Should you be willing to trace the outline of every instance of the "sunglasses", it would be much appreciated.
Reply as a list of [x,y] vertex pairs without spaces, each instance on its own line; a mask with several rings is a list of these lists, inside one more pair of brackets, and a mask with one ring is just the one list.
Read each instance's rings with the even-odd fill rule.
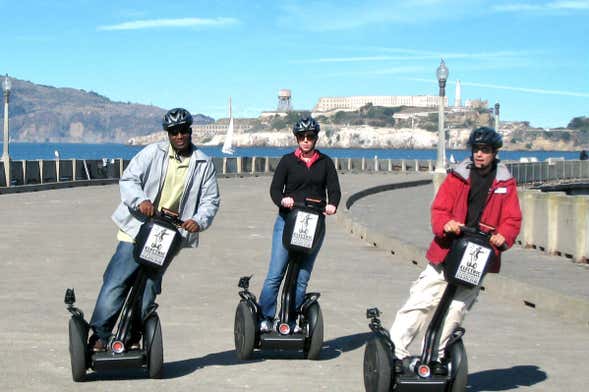
[[485,154],[489,154],[493,152],[493,148],[491,146],[485,145],[476,145],[472,147],[472,153],[476,153],[476,152],[480,151]]
[[189,134],[191,132],[191,128],[189,127],[176,127],[168,129],[168,134],[175,136],[179,134],[179,133],[185,135],[185,134]]
[[306,133],[304,134],[297,134],[296,137],[298,141],[302,141],[306,139],[306,140],[313,141],[317,139],[317,135],[314,133]]

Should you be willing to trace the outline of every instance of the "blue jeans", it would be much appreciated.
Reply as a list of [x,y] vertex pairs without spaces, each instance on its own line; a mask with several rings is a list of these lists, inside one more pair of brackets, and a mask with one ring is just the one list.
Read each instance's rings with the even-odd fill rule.
[[[127,295],[128,291],[134,282],[139,265],[135,260],[133,254],[134,244],[120,241],[114,254],[111,259],[103,276],[103,284],[98,296],[90,324],[96,335],[104,342],[108,342],[113,328],[115,324]],[[145,316],[154,302],[157,294],[161,293],[161,282],[162,274],[154,280],[147,277],[145,289],[142,301],[142,317]]]
[[[260,295],[259,302],[261,310],[261,318],[274,318],[276,311],[277,296],[288,262],[288,250],[283,246],[282,241],[283,230],[285,225],[284,217],[279,214],[276,219],[273,232],[272,247],[269,269]],[[302,305],[314,263],[324,238],[323,236],[319,241],[317,248],[313,253],[305,256],[300,262],[300,269],[297,280],[297,284],[295,298],[295,304],[296,308]]]

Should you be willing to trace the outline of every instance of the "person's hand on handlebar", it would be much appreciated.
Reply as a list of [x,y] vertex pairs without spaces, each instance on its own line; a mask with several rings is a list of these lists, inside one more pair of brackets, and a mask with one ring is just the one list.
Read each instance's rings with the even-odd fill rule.
[[325,207],[325,214],[328,215],[332,215],[336,213],[336,207],[334,205],[328,204]]
[[197,222],[191,219],[189,219],[185,221],[184,222],[181,226],[183,229],[191,233],[194,233],[200,231],[200,228]]
[[443,228],[444,232],[449,233],[453,233],[457,235],[461,234],[461,228],[464,224],[458,222],[454,220],[450,220],[445,224]]
[[143,200],[139,205],[139,212],[148,217],[154,216],[155,212],[155,208],[151,201],[149,200]]
[[502,248],[505,244],[505,238],[499,233],[495,233],[497,234],[494,234],[490,237],[489,242],[493,245],[498,248]]
[[294,205],[294,199],[291,197],[283,197],[281,201],[281,205],[286,208],[292,208]]

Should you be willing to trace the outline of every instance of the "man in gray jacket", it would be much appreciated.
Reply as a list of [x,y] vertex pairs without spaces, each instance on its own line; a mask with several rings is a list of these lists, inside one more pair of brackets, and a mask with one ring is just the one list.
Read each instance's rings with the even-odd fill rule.
[[[137,154],[130,162],[119,182],[122,201],[111,217],[119,229],[117,236],[119,242],[115,253],[112,257],[103,276],[103,282],[90,323],[94,333],[89,342],[94,351],[101,351],[106,349],[113,328],[123,304],[134,275],[139,266],[133,257],[134,239],[137,235],[142,224],[157,211],[165,208],[178,212],[180,219],[184,221],[180,231],[183,247],[198,247],[198,233],[209,227],[218,209],[220,201],[215,169],[211,159],[192,144],[191,139],[192,116],[186,109],[176,108],[167,112],[163,119],[163,129],[168,132],[169,141],[150,144]],[[156,295],[161,292],[161,276],[157,279],[148,279],[142,301],[142,315],[145,316],[154,303]]]

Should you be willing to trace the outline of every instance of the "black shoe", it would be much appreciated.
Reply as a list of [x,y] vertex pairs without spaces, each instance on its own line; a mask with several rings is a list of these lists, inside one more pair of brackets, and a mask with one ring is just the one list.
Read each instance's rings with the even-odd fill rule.
[[398,359],[394,359],[393,369],[395,374],[400,374],[404,373],[404,365],[403,360]]
[[89,339],[88,345],[89,349],[93,352],[102,352],[107,350],[107,344],[105,343],[100,339],[99,339],[97,335],[92,335]]
[[431,365],[432,374],[437,375],[443,376],[448,374],[448,370],[446,366],[442,363],[437,361],[434,361]]
[[128,344],[129,350],[139,350],[140,348],[141,335],[138,336],[134,336],[130,339]]

